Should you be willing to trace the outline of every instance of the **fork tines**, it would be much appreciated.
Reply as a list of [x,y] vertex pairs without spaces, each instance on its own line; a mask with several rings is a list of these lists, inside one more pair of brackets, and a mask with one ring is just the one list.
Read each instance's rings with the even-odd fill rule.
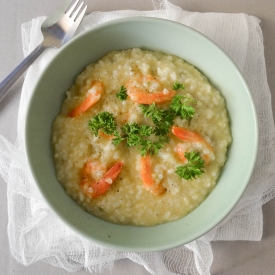
[[78,6],[76,10],[77,3],[78,5],[79,0],[76,0],[74,4],[70,7],[70,9],[65,12],[72,20],[76,21],[78,17],[79,18],[82,19],[86,11],[87,7],[87,5],[85,6],[80,14],[79,13],[84,3],[85,2],[81,2],[79,6]]

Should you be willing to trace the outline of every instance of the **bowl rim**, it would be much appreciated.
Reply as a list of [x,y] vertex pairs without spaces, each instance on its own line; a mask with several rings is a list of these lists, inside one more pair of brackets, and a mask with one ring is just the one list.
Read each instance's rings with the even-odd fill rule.
[[44,195],[43,190],[33,170],[31,157],[30,156],[30,144],[28,142],[28,136],[29,118],[31,115],[29,107],[32,103],[33,96],[36,92],[39,86],[41,80],[54,60],[52,60],[43,68],[38,80],[32,90],[32,95],[28,105],[25,127],[25,145],[27,157],[31,173],[35,181],[38,188],[49,208],[53,210],[56,215],[70,228],[78,234],[95,243],[108,248],[116,249],[121,251],[142,252],[151,252],[167,250],[190,242],[197,239],[205,234],[215,227],[223,220],[224,220],[238,202],[246,189],[254,169],[256,161],[258,148],[258,141],[259,137],[258,130],[258,119],[254,101],[249,88],[242,74],[236,65],[228,55],[214,42],[203,34],[181,23],[165,19],[140,16],[135,17],[131,17],[116,19],[94,26],[73,38],[72,40],[61,48],[57,54],[59,55],[74,43],[81,39],[88,34],[119,24],[124,24],[130,22],[144,22],[146,21],[164,24],[171,24],[172,26],[179,26],[193,32],[198,36],[212,44],[215,48],[223,54],[231,64],[231,65],[239,75],[247,92],[248,98],[249,96],[252,111],[254,115],[253,121],[255,130],[253,153],[251,159],[248,171],[247,169],[245,184],[242,185],[231,204],[226,206],[228,207],[210,224],[206,227],[194,233],[191,238],[180,241],[179,239],[177,243],[164,245],[152,248],[151,249],[135,248],[109,243],[94,238],[90,235],[86,234],[73,224],[70,223],[60,212],[57,208],[52,205],[48,197]]

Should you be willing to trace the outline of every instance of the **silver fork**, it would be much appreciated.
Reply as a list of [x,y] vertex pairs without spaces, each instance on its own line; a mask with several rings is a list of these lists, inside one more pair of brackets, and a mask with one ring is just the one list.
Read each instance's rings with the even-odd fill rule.
[[73,36],[76,30],[80,24],[86,12],[87,6],[84,7],[80,14],[80,11],[83,5],[83,2],[77,7],[79,0],[78,0],[71,6],[71,0],[67,1],[54,12],[47,18],[46,18],[41,27],[41,30],[44,38],[43,42],[39,45],[17,66],[0,84],[0,101],[2,100],[9,90],[21,76],[36,59],[46,48],[53,47],[59,48],[70,40]]

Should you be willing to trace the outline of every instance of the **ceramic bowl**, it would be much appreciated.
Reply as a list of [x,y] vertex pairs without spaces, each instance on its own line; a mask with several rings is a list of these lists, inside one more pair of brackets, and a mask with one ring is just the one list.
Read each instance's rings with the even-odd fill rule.
[[[135,17],[116,20],[99,25],[79,35],[63,47],[44,70],[34,88],[33,95],[28,108],[25,137],[27,154],[32,174],[40,191],[48,204],[63,222],[82,236],[96,243],[106,247],[125,251],[148,252],[166,250],[189,242],[201,236],[213,228],[230,212],[245,190],[253,170],[257,152],[258,134],[257,119],[254,104],[247,85],[239,70],[226,54],[210,40],[196,31],[181,24],[161,19]],[[152,227],[141,227],[126,225],[116,225],[97,218],[86,212],[67,195],[56,178],[51,146],[51,131],[53,120],[59,112],[66,91],[73,83],[77,75],[90,63],[96,61],[112,50],[119,50],[137,47],[138,48],[161,51],[179,56],[195,66],[206,75],[209,79],[221,92],[225,99],[230,118],[233,141],[228,153],[228,158],[217,184],[213,191],[201,205],[185,217],[176,221]]]

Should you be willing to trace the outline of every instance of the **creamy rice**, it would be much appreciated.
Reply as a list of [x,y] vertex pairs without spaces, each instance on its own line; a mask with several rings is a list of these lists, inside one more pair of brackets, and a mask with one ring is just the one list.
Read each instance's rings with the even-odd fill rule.
[[[229,121],[224,99],[220,94],[199,71],[179,57],[159,52],[145,51],[138,49],[111,52],[95,63],[90,64],[76,79],[75,83],[69,90],[60,112],[54,121],[52,133],[52,140],[57,178],[68,194],[88,212],[103,219],[114,223],[150,226],[176,220],[186,215],[204,201],[215,185],[226,160],[226,153],[231,140]],[[158,154],[152,156],[152,172],[154,179],[168,190],[162,195],[153,195],[145,189],[140,174],[140,152],[134,147],[128,148],[123,142],[117,146],[112,145],[112,140],[101,135],[96,137],[90,130],[88,126],[89,120],[99,113],[104,111],[112,113],[116,119],[118,127],[122,126],[125,121],[150,124],[150,119],[144,117],[138,104],[129,99],[122,101],[115,95],[128,80],[139,75],[151,75],[158,79],[164,87],[171,88],[175,82],[183,83],[185,88],[176,93],[180,95],[191,95],[195,100],[195,114],[190,123],[178,117],[174,120],[174,125],[199,133],[213,146],[215,158],[204,169],[204,175],[191,180],[180,179],[175,170],[177,166],[183,166],[175,151],[177,144],[183,142],[170,133],[170,142],[165,144]],[[98,198],[93,199],[86,195],[80,187],[81,175],[84,164],[91,160],[98,161],[107,167],[120,160],[124,163],[122,170],[107,192]],[[98,80],[104,83],[104,91],[99,101],[87,111],[78,117],[68,117],[69,112],[83,101],[89,88],[94,80]],[[169,103],[161,104],[165,107]]]

